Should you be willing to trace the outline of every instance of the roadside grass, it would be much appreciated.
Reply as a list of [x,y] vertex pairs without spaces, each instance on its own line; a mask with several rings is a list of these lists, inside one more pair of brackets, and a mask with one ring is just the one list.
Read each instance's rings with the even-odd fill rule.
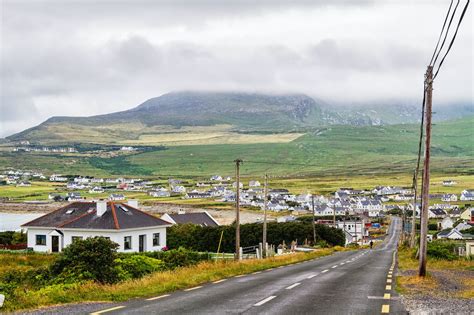
[[0,251],[0,275],[10,271],[21,272],[36,268],[41,267],[47,266],[54,261],[55,255],[51,254],[31,253],[26,253],[22,251]]
[[[400,271],[396,278],[397,290],[401,295],[414,295],[429,296],[463,298],[474,298],[474,279],[471,277],[474,270],[474,260],[462,258],[455,260],[437,259],[428,257],[427,266],[428,271],[427,276],[423,278],[418,276],[418,260],[413,257],[413,250],[400,247],[398,253],[398,267]],[[439,279],[441,274],[449,277],[452,282],[457,283],[455,291],[448,291],[444,287],[443,281]]]
[[260,260],[245,260],[239,263],[233,261],[203,262],[194,266],[179,268],[173,271],[157,272],[143,278],[111,285],[103,285],[91,282],[70,284],[52,285],[36,291],[16,292],[17,300],[5,301],[4,311],[12,311],[30,309],[59,304],[92,301],[124,301],[134,298],[145,298],[195,286],[214,281],[238,275],[245,274],[300,262],[329,255],[335,252],[349,250],[341,247],[320,249],[310,253],[301,253],[286,255]]

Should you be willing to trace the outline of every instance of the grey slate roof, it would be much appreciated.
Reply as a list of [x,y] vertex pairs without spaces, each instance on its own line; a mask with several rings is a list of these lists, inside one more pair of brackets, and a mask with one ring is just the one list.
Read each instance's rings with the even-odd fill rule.
[[134,208],[124,203],[107,202],[107,210],[101,217],[97,216],[96,211],[96,202],[75,202],[38,218],[23,225],[23,227],[44,227],[65,228],[117,230],[135,228],[172,225],[170,223]]
[[190,223],[199,225],[204,226],[218,226],[218,224],[205,212],[196,212],[192,213],[174,214],[169,214],[170,217],[178,224],[183,224]]

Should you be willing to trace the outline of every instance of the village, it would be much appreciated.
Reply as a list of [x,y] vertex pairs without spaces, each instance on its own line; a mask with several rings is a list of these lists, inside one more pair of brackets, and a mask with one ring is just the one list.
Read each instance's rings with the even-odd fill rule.
[[[269,213],[269,221],[284,222],[291,222],[305,216],[313,216],[318,224],[325,224],[343,229],[346,234],[346,244],[357,242],[367,243],[369,239],[369,230],[379,227],[380,220],[392,214],[410,217],[414,209],[413,192],[410,187],[384,186],[377,186],[370,189],[355,189],[348,187],[341,187],[329,195],[318,195],[307,193],[296,194],[283,187],[268,187],[266,199],[264,183],[255,179],[249,179],[240,182],[240,205],[244,211],[262,214],[266,208]],[[39,182],[54,183],[44,200],[29,200],[29,202],[88,202],[102,200],[125,203],[127,199],[135,199],[148,203],[152,202],[158,205],[172,202],[178,206],[197,202],[208,203],[204,208],[213,208],[213,204],[220,205],[232,209],[236,201],[236,192],[237,184],[231,176],[213,175],[206,179],[194,180],[187,180],[170,178],[163,180],[118,177],[108,178],[54,174],[47,176],[38,171],[9,170],[0,175],[0,181],[3,185],[30,189]],[[431,194],[432,203],[429,208],[430,229],[429,238],[465,239],[472,240],[474,235],[462,233],[471,227],[474,220],[474,209],[470,203],[474,198],[474,190],[460,188],[460,194],[450,193]],[[458,184],[453,180],[446,179],[441,184],[451,190]],[[262,222],[262,215],[257,215],[249,222]],[[419,219],[420,204],[416,203],[416,215]],[[202,218],[210,217],[213,222],[219,222],[207,213]],[[13,201],[3,198],[3,202]],[[411,223],[407,221],[407,229]]]

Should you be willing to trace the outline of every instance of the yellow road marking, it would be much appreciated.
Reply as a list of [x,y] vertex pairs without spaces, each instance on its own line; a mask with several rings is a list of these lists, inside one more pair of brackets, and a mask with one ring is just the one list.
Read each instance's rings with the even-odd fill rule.
[[388,276],[388,278],[392,278],[392,274],[388,274],[387,278]]
[[145,300],[151,301],[163,298],[171,295],[167,294],[165,295],[163,295],[147,299]]
[[235,276],[235,278],[238,278],[246,276],[244,275],[239,275]]
[[386,289],[385,287],[386,290],[391,290],[391,285],[386,285]]
[[258,274],[262,272],[260,271],[258,271],[253,273],[251,274]]
[[118,307],[114,307],[107,309],[91,313],[89,314],[91,315],[95,315],[104,313],[120,309],[125,308],[125,306],[116,306]]
[[383,298],[386,299],[390,299],[391,295],[390,293],[385,293]]
[[387,283],[392,283],[392,279],[387,279]]
[[382,305],[382,308],[381,313],[389,313],[390,309],[390,305],[386,304]]

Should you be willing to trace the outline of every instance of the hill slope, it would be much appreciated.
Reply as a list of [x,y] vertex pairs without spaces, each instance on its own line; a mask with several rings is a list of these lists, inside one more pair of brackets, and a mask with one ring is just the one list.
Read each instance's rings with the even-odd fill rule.
[[[150,99],[133,109],[109,114],[86,117],[52,117],[42,124],[6,138],[11,141],[26,140],[38,144],[61,144],[84,143],[130,145],[192,144],[180,138],[191,139],[193,144],[218,143],[230,143],[235,140],[240,143],[277,142],[282,141],[263,137],[259,139],[240,136],[244,134],[303,133],[324,126],[339,124],[354,126],[364,126],[409,123],[417,122],[420,116],[419,109],[415,106],[394,104],[374,105],[331,106],[323,102],[301,94],[273,95],[227,92],[214,93],[208,92],[177,92]],[[457,109],[449,108],[449,110],[440,109],[435,117],[442,120],[474,113],[473,108],[470,104],[461,104]],[[287,135],[282,139],[293,139]],[[197,136],[188,136],[197,133]]]

